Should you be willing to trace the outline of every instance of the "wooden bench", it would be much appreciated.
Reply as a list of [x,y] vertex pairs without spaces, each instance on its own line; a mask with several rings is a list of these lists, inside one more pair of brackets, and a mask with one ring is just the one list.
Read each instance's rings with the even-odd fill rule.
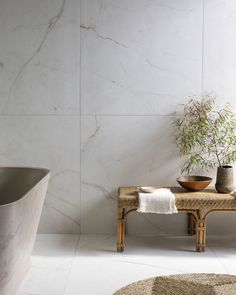
[[[234,194],[218,194],[213,188],[207,189],[197,192],[190,192],[178,187],[169,187],[175,196],[176,206],[179,212],[183,212],[187,213],[188,221],[188,234],[196,234],[196,251],[201,252],[205,251],[206,235],[206,218],[208,214],[214,211],[236,211],[236,199]],[[125,224],[127,216],[131,211],[136,211],[139,205],[138,196],[138,187],[120,187],[118,191],[118,203],[117,226],[117,251],[121,253],[124,249],[125,235]]]

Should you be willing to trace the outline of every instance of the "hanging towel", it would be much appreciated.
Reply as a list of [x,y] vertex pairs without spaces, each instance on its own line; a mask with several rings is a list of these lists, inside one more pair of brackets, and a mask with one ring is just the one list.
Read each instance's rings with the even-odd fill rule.
[[139,212],[146,213],[150,213],[169,214],[178,213],[177,209],[175,205],[175,195],[167,188],[160,188],[153,191],[155,192],[149,193],[145,193],[139,192],[139,207],[137,211]]

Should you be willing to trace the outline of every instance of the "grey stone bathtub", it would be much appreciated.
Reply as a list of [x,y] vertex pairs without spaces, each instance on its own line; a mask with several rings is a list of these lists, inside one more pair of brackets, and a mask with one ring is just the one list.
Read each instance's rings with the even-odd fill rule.
[[38,226],[44,201],[47,189],[50,173],[48,169],[35,168],[5,167],[0,169],[0,295],[15,295],[20,284],[24,276],[27,272],[30,266],[30,256],[34,244]]

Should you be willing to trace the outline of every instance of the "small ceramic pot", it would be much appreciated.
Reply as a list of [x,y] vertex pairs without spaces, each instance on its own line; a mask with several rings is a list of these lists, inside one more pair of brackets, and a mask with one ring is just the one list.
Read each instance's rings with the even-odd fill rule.
[[217,177],[215,187],[218,193],[228,193],[232,192],[234,188],[233,173],[233,167],[231,166],[225,165],[227,166],[222,166],[217,168]]

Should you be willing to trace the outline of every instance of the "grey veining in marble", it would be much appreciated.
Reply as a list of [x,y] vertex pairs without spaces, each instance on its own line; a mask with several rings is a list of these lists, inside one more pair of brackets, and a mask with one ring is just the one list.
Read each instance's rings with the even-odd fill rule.
[[[175,184],[175,179],[180,173],[181,161],[175,144],[170,122],[178,107],[188,101],[188,95],[201,95],[202,91],[215,91],[220,105],[229,100],[236,108],[236,29],[236,0],[129,0],[6,0],[0,2],[0,139],[0,161],[2,165],[50,167],[52,175],[39,226],[40,233],[95,233],[114,234],[116,230],[116,192],[118,186],[136,184]],[[134,234],[185,233],[185,216],[167,217],[150,215],[143,217],[134,213],[128,220],[128,232]],[[236,231],[232,226],[236,221],[236,214],[211,214],[208,220],[208,232],[221,233]]]
[[77,66],[79,50],[76,49],[78,44],[79,36],[78,24],[79,20],[79,1],[75,0],[67,0],[49,1],[45,0],[37,1],[38,0],[16,2],[11,0],[1,2],[0,23],[1,48],[0,53],[0,72],[1,76],[0,87],[0,111],[1,115],[39,115],[49,114],[53,115],[72,114],[79,114],[79,104],[76,95],[77,87]]
[[0,266],[0,295],[15,295],[20,283],[30,266],[30,257],[35,240],[36,235],[48,184],[50,174],[49,170],[37,168],[4,167],[0,169]]
[[4,114],[8,104],[9,100],[11,99],[12,91],[14,88],[19,78],[20,78],[24,71],[27,67],[33,60],[35,56],[39,53],[47,39],[49,35],[56,25],[60,18],[64,10],[65,2],[65,0],[63,0],[59,12],[54,16],[50,18],[46,29],[44,34],[38,46],[34,52],[30,56],[21,66],[11,84],[9,92],[9,96],[8,99],[7,99],[2,113]]
[[52,177],[50,182],[47,196],[39,226],[39,232],[50,233],[80,233],[80,146],[79,142],[80,136],[79,70],[80,46],[80,0],[26,0],[20,1],[8,0],[0,2],[0,36],[1,40],[0,53],[0,137],[2,138],[0,146],[0,158],[1,166],[21,166],[50,167]]
[[199,93],[201,89],[202,20],[202,13],[203,1],[185,0],[178,2],[169,0],[150,1],[146,0],[138,1],[109,1],[81,0],[81,51],[82,57],[81,70],[82,74],[81,85],[81,110],[83,115],[165,115],[173,112],[177,104],[182,103],[185,97],[194,92]]

